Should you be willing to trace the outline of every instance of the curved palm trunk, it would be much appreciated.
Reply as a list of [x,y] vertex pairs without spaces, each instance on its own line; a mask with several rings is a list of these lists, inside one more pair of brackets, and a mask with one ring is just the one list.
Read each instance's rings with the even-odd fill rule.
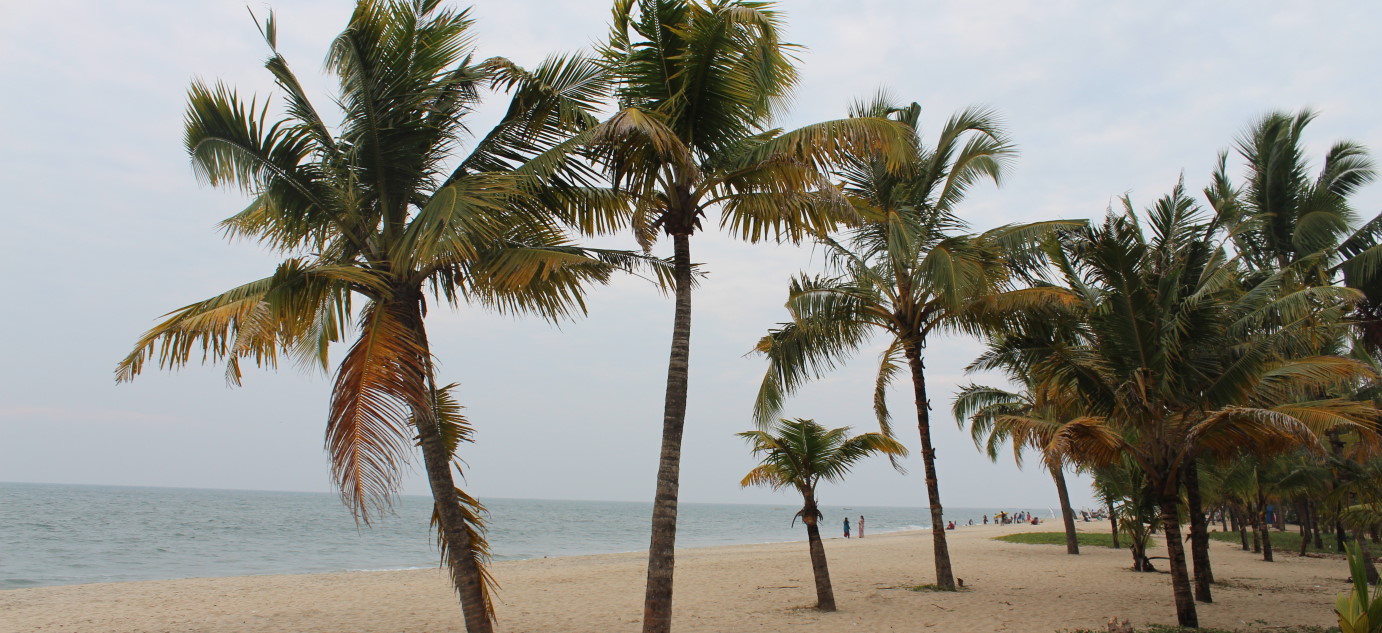
[[[1172,578],[1173,592],[1179,626],[1198,628],[1198,621],[1194,598],[1192,593],[1189,573],[1186,562],[1177,507],[1180,501],[1173,485],[1163,486],[1159,501],[1162,519],[1162,528],[1167,547],[1170,570]],[[1171,492],[1166,492],[1166,488],[1170,488]]]
[[818,602],[817,608],[824,611],[837,611],[828,569],[826,556],[819,530],[818,521],[818,512],[814,499],[808,497],[802,516],[807,529],[809,547]]
[[429,482],[447,545],[447,554],[453,582],[460,597],[467,633],[490,633],[493,629],[482,586],[481,574],[477,564],[470,554],[471,546],[469,532],[462,515],[448,456],[436,425],[420,424],[418,428]]
[[[430,408],[425,405],[414,405],[413,410],[419,442],[441,532],[445,537],[447,561],[453,584],[459,596],[467,633],[492,633],[493,627],[492,615],[484,591],[481,571],[471,553],[472,547],[469,528],[466,524],[451,469],[451,456],[447,450]],[[405,303],[401,308],[422,349],[426,352],[429,348],[418,297]],[[430,385],[430,376],[420,376],[419,379]],[[422,366],[431,367],[430,362],[424,362]]]
[[692,270],[689,249],[689,234],[674,234],[675,311],[665,401],[662,442],[652,518],[643,624],[643,633],[666,633],[670,631],[673,587],[674,555],[678,501],[680,456],[687,403],[689,367],[689,345],[691,330],[691,288]]
[[1066,539],[1067,553],[1074,555],[1080,554],[1073,510],[1070,503],[1068,491],[1061,464],[1052,464],[1049,469],[1057,487],[1059,500],[1061,507]]
[[905,342],[904,349],[912,374],[925,475],[931,517],[936,575],[936,583],[941,589],[952,591],[956,589],[946,538],[945,527],[935,467],[935,452],[932,444],[929,425],[929,414],[930,406],[926,391],[924,372],[924,367],[919,348],[915,342]]
[[1208,526],[1203,510],[1198,477],[1198,462],[1189,459],[1185,472],[1185,482],[1191,540],[1192,560],[1194,568],[1194,592],[1196,601],[1212,603],[1211,585],[1214,581],[1209,554]]

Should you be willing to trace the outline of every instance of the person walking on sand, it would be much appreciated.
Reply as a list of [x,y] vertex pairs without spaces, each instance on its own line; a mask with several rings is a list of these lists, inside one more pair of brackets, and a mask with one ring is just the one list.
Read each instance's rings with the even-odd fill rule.
[[858,521],[858,535],[860,539],[864,538],[865,534],[865,517],[861,514]]
[[850,525],[847,515],[843,522],[843,534],[844,538],[849,539],[850,537]]

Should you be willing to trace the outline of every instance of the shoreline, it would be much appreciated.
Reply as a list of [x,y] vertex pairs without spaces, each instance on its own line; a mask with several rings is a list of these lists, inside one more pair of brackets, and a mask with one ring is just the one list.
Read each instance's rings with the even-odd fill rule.
[[[957,577],[965,580],[966,590],[948,594],[909,589],[934,581],[929,530],[881,533],[861,539],[825,539],[839,612],[816,612],[806,541],[678,549],[674,627],[682,633],[795,630],[806,631],[1020,630],[1028,633],[1102,627],[1110,617],[1128,618],[1136,626],[1175,621],[1168,575],[1130,572],[1127,551],[1089,546],[1078,556],[1065,555],[1063,547],[1005,543],[992,538],[1010,533],[1060,531],[1058,522],[1035,526],[966,526],[947,533]],[[0,592],[0,610],[15,631],[219,632],[464,631],[459,609],[444,571],[432,569],[225,577],[21,588]],[[645,551],[497,562],[491,567],[501,587],[496,599],[499,632],[568,631],[572,632],[637,631],[641,620]],[[1270,564],[1229,544],[1214,542],[1212,551],[1217,580],[1215,603],[1199,605],[1201,624],[1208,627],[1243,628],[1261,620],[1273,625],[1333,625],[1333,596],[1347,589],[1345,564],[1338,560],[1284,556]],[[1108,530],[1103,522],[1080,523],[1082,531]]]

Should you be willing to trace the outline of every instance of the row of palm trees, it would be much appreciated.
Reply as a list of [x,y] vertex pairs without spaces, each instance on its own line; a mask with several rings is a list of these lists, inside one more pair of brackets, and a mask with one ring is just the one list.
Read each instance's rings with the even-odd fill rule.
[[[1000,181],[1015,151],[992,111],[971,108],[952,116],[930,148],[917,135],[918,106],[893,104],[884,95],[855,105],[847,117],[786,132],[772,127],[797,80],[793,45],[780,40],[782,17],[770,4],[745,0],[615,0],[610,32],[593,55],[553,56],[529,70],[502,58],[474,60],[472,20],[434,0],[360,0],[325,65],[338,80],[339,123],[327,124],[280,53],[274,16],[257,23],[272,53],[266,64],[284,98],[285,118],[270,122],[266,107],[226,86],[195,82],[189,90],[185,144],[199,177],[211,185],[240,187],[253,204],[222,222],[228,236],[256,239],[286,258],[271,275],[174,311],[142,337],[117,369],[117,380],[132,380],[149,363],[175,369],[197,359],[225,362],[228,382],[239,383],[241,361],[274,368],[282,359],[329,372],[331,343],[351,341],[335,370],[325,438],[334,477],[350,510],[365,523],[388,508],[415,446],[421,453],[435,503],[434,521],[470,632],[492,631],[482,506],[454,485],[458,448],[472,432],[431,356],[425,320],[431,304],[466,305],[557,320],[584,313],[588,289],[622,271],[642,271],[673,293],[675,305],[645,601],[644,631],[670,631],[681,437],[686,413],[692,289],[697,280],[689,243],[714,211],[722,228],[747,242],[816,240],[829,252],[829,272],[793,279],[788,303],[791,319],[757,345],[769,364],[753,417],[771,425],[791,393],[882,331],[890,343],[880,363],[874,403],[883,438],[893,432],[884,394],[905,363],[912,381],[933,529],[938,586],[954,589],[935,470],[923,352],[929,337],[944,332],[986,336],[993,349],[977,366],[1005,369],[1027,388],[1033,408],[997,415],[994,402],[977,400],[964,412],[1026,447],[1046,431],[1015,435],[1013,417],[1059,418],[1041,450],[1053,473],[1068,464],[1103,465],[1110,454],[1134,456],[1158,493],[1165,524],[1187,460],[1239,450],[1249,438],[1266,450],[1308,444],[1308,431],[1341,430],[1368,417],[1362,406],[1319,395],[1369,378],[1361,364],[1332,354],[1349,315],[1378,308],[1378,220],[1352,235],[1345,198],[1373,174],[1361,147],[1335,148],[1318,183],[1275,163],[1290,148],[1261,146],[1265,174],[1238,190],[1220,169],[1206,215],[1179,187],[1143,221],[1130,208],[1094,228],[1077,221],[1039,222],[973,233],[955,209],[974,184]],[[506,95],[509,106],[496,126],[465,146],[467,114],[488,94]],[[580,247],[573,238],[630,231],[643,253]],[[669,260],[647,255],[662,234],[674,243]],[[1292,222],[1278,222],[1283,196],[1303,209]],[[1308,115],[1281,134],[1299,136]]]
[[[1306,111],[1295,114],[1271,114],[1254,123],[1236,143],[1249,180],[1238,186],[1228,175],[1225,153],[1201,204],[1180,185],[1141,214],[1127,199],[1101,223],[1049,238],[1043,248],[1053,274],[1048,283],[1064,298],[985,332],[990,347],[971,367],[1005,372],[1021,391],[971,385],[958,395],[954,410],[993,454],[1003,442],[1040,451],[1048,466],[1071,463],[1094,472],[1101,491],[1122,508],[1123,527],[1134,543],[1134,568],[1151,568],[1144,552],[1149,530],[1164,531],[1179,624],[1196,626],[1195,600],[1212,601],[1206,510],[1221,505],[1259,527],[1270,560],[1269,534],[1260,529],[1267,501],[1291,499],[1264,487],[1269,479],[1285,489],[1314,480],[1317,495],[1297,494],[1294,500],[1334,508],[1355,505],[1325,498],[1338,483],[1301,465],[1320,463],[1335,441],[1334,458],[1356,464],[1373,456],[1377,443],[1378,401],[1361,390],[1378,385],[1377,350],[1363,338],[1377,323],[1369,316],[1377,299],[1380,216],[1360,226],[1346,198],[1375,174],[1362,147],[1340,142],[1327,153],[1319,175],[1309,178],[1300,134],[1314,115]],[[1193,591],[1180,533],[1188,518],[1195,574]],[[1249,481],[1235,499],[1224,485],[1228,470]],[[1202,471],[1216,480],[1217,494],[1206,502]]]

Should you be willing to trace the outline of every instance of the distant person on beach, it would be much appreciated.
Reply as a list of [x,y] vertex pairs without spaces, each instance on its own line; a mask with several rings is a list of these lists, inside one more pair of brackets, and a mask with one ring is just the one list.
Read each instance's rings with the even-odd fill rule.
[[843,522],[843,535],[846,539],[850,538],[850,525],[847,515]]
[[986,514],[984,515],[983,516],[983,524],[986,525],[990,522]]
[[861,514],[858,521],[858,535],[861,539],[865,537],[865,517]]

